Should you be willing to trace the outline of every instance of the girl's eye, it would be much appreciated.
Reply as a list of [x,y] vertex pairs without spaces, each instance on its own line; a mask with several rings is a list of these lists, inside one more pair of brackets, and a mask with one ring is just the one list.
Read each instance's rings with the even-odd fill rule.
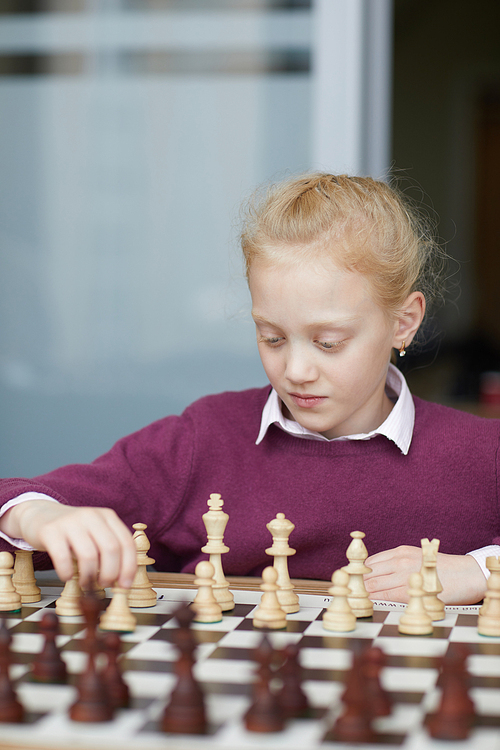
[[341,347],[343,342],[330,342],[318,341],[317,343],[324,349],[329,351],[334,350],[335,350]]
[[275,346],[279,344],[283,341],[283,337],[261,337],[261,342],[265,343],[271,346]]

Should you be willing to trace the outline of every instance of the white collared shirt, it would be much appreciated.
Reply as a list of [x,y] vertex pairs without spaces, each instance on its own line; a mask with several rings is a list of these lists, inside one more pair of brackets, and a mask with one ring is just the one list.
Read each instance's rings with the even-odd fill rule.
[[394,406],[387,418],[378,428],[370,432],[344,436],[330,439],[319,433],[303,427],[295,421],[285,417],[282,412],[281,401],[276,391],[272,390],[262,412],[261,425],[256,444],[261,442],[271,424],[276,424],[287,433],[306,439],[327,441],[368,440],[378,435],[382,435],[394,442],[404,455],[408,453],[412,439],[415,417],[414,403],[404,376],[394,365],[390,364],[387,375],[386,386],[386,394],[394,402]]

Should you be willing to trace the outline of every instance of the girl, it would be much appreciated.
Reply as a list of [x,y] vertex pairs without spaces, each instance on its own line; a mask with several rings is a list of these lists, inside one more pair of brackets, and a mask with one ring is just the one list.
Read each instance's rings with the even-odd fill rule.
[[345,553],[352,529],[364,530],[370,555],[366,586],[373,598],[405,601],[408,575],[421,567],[420,539],[440,538],[439,572],[445,603],[479,602],[486,587],[484,557],[499,553],[500,529],[497,488],[500,420],[485,420],[411,397],[402,375],[390,362],[393,349],[404,355],[423,321],[427,299],[432,298],[433,259],[440,254],[421,220],[390,187],[369,178],[311,174],[275,186],[250,209],[242,237],[259,353],[271,386],[207,397],[192,404],[181,416],[170,416],[118,442],[111,451],[91,464],[65,467],[32,480],[5,480],[0,489],[4,512],[0,521],[5,543],[47,551],[62,580],[70,578],[74,554],[84,583],[98,572],[101,584],[131,585],[136,555],[128,529],[136,520],[146,523],[157,570],[193,572],[207,537],[201,518],[210,492],[221,492],[230,519],[224,539],[231,551],[223,557],[226,575],[257,575],[270,562],[264,551],[272,542],[265,525],[281,511],[296,525],[290,543],[298,552],[288,560],[291,577],[330,579],[333,571],[346,563]]

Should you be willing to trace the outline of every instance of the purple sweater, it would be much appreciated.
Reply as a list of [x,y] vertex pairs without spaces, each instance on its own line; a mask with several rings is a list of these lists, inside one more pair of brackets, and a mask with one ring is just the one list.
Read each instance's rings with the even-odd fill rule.
[[[269,393],[269,387],[205,397],[191,405],[181,416],[169,416],[119,441],[109,452],[88,465],[67,466],[31,480],[11,479],[0,482],[0,504],[30,489],[46,493],[67,504],[113,507],[129,526],[138,521],[146,523],[157,570],[193,572],[197,561],[207,558],[199,550],[207,541],[202,518],[210,492],[221,493],[229,519],[224,539],[231,551],[222,557],[226,575],[256,575],[272,561],[264,551],[273,541],[265,525],[281,511],[296,525],[289,543],[298,552],[288,560],[291,577],[329,579],[333,571],[347,562],[345,555],[352,530],[364,530],[369,555],[404,544],[419,546],[422,537],[441,539],[440,552],[460,554],[500,541],[499,484],[500,420],[486,420],[415,398],[416,416],[413,440],[407,457],[386,437],[379,436],[367,441],[324,442],[299,439],[272,425],[262,443],[256,447],[262,409]],[[40,552],[37,561],[39,568],[50,564]]]

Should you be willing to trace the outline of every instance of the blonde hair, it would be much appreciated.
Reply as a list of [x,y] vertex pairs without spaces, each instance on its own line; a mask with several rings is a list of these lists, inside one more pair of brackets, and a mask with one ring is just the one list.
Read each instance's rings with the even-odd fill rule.
[[300,176],[255,194],[248,205],[241,235],[241,242],[248,278],[252,263],[257,259],[278,261],[288,256],[294,260],[307,260],[328,254],[339,267],[360,272],[371,281],[374,297],[379,306],[391,316],[396,315],[410,293],[419,290],[425,295],[428,306],[440,293],[440,280],[445,256],[435,239],[431,223],[401,193],[382,182],[366,177],[314,173]]

